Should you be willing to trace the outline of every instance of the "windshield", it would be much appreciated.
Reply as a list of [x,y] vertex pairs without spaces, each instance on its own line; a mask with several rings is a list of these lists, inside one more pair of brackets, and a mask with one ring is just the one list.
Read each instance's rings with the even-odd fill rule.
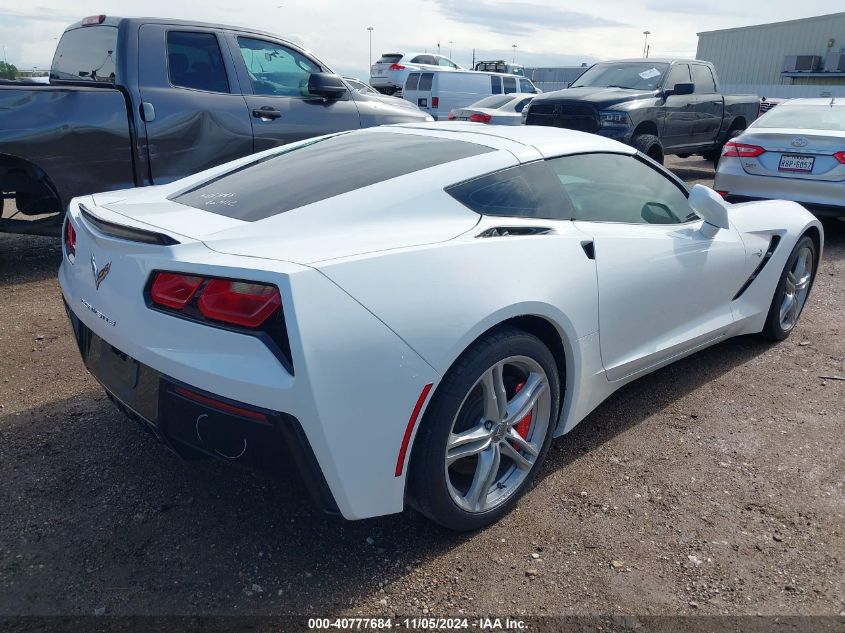
[[514,98],[510,95],[494,95],[480,100],[467,107],[470,108],[478,108],[497,109],[511,102]]
[[645,62],[616,62],[598,63],[582,74],[570,87],[612,87],[645,90],[655,90],[661,83],[669,64]]
[[55,53],[50,72],[50,79],[57,80],[107,82],[114,83],[116,74],[116,54],[118,30],[115,26],[85,26],[64,32]]
[[772,109],[754,123],[754,127],[765,128],[782,128],[845,131],[845,106],[815,105],[782,105]]

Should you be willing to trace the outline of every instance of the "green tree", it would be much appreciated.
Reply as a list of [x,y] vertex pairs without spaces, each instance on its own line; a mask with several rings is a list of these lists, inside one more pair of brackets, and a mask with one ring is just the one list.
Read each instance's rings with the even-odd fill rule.
[[0,78],[5,79],[15,79],[18,74],[18,69],[13,65],[7,63],[3,61],[0,61]]

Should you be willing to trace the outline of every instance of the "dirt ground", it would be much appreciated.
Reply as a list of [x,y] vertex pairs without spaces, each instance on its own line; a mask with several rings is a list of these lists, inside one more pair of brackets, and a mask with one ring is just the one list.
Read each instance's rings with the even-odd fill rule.
[[[116,410],[81,364],[61,302],[55,273],[62,257],[57,239],[0,236],[0,615],[99,614],[427,614],[443,616],[465,614],[845,614],[845,382],[820,379],[821,375],[845,375],[845,221],[828,221],[824,259],[802,320],[790,338],[775,346],[750,338],[730,340],[625,387],[553,447],[537,484],[510,516],[491,528],[471,535],[448,534],[410,512],[356,523],[327,518],[314,510],[299,483],[237,470],[213,462],[180,463]],[[686,181],[712,182],[712,169],[701,160],[671,161]]]

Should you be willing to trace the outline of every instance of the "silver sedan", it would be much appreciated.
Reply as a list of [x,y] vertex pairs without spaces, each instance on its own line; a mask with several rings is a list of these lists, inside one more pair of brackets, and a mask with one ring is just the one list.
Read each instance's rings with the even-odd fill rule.
[[493,95],[482,99],[466,107],[453,110],[448,114],[448,119],[501,125],[520,125],[522,121],[522,111],[535,95],[522,93],[512,93],[514,94]]
[[787,101],[760,117],[740,135],[725,144],[715,178],[715,187],[728,201],[735,202],[765,199],[784,199],[799,202],[819,216],[845,216],[845,101],[827,98],[823,99],[796,99]]

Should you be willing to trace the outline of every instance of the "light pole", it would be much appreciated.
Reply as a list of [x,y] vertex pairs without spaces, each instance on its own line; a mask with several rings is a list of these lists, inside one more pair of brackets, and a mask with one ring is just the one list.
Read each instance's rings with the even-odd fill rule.
[[369,33],[369,66],[372,67],[372,33],[375,27],[369,26],[367,29]]
[[643,31],[644,39],[643,56],[645,59],[648,55],[648,37],[651,33],[650,31],[646,30],[647,31]]
[[453,46],[454,42],[451,40],[449,41],[450,47],[449,52],[450,50],[449,58],[452,59]]
[[515,63],[515,58],[517,46],[516,44],[512,44],[513,54],[512,63]]

